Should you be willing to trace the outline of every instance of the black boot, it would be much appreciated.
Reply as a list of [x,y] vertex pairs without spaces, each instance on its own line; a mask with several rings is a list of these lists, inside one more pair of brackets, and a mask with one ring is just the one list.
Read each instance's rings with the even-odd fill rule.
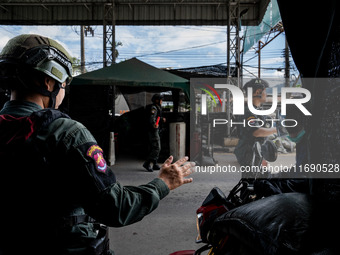
[[153,170],[160,170],[161,168],[157,163],[155,160],[153,163]]
[[143,167],[149,172],[153,172],[153,169],[152,169],[149,161],[145,161],[147,162],[144,162]]

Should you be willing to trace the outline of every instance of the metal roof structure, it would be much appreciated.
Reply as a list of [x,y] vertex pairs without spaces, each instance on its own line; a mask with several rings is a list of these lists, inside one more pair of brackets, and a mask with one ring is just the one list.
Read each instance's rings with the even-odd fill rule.
[[105,18],[108,7],[114,6],[115,14],[115,25],[228,25],[228,7],[239,3],[242,25],[249,26],[254,26],[260,23],[270,0],[210,0],[206,1],[196,0],[0,0],[0,25],[102,25]]
[[[227,66],[222,64],[217,65],[203,66],[187,68],[174,69],[166,70],[169,72],[189,80],[191,78],[208,78],[217,77],[226,78],[227,76]],[[234,74],[236,73],[236,70],[232,70],[231,73]],[[230,68],[234,69],[236,68],[232,67]]]

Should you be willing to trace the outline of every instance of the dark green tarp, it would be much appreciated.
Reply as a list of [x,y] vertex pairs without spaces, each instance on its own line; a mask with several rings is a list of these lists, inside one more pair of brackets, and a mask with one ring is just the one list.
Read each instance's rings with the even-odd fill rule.
[[121,87],[134,87],[133,91],[140,90],[151,91],[157,89],[157,90],[182,89],[188,99],[189,97],[189,81],[185,79],[145,63],[135,58],[123,62],[77,76],[72,80],[71,86],[82,85],[113,85]]
[[[119,126],[116,122],[115,115],[109,114],[112,109],[114,100],[112,87],[117,87],[122,94],[136,94],[143,91],[155,93],[166,91],[172,91],[172,96],[179,95],[179,90],[183,91],[187,100],[189,100],[189,81],[176,75],[170,73],[147,64],[135,58],[129,60],[77,76],[73,80],[70,86],[69,100],[63,100],[68,102],[68,113],[74,119],[82,123],[89,129],[96,139],[98,143],[104,150],[104,152],[108,152],[109,146],[109,133]],[[179,114],[174,112],[169,115],[169,120],[174,117],[170,115],[175,114],[177,121]],[[120,132],[119,136],[120,140],[124,140],[124,133]],[[141,141],[134,140],[133,147],[140,148],[134,145]],[[148,151],[144,147],[139,151]],[[136,126],[138,131],[140,128],[140,124]],[[140,139],[145,136],[138,134]]]

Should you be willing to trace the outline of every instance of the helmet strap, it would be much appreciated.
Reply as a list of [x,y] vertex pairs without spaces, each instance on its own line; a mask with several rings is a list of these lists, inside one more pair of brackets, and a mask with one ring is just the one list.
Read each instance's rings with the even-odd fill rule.
[[50,108],[54,109],[56,104],[56,98],[62,86],[62,85],[59,81],[55,80],[55,85],[53,91],[48,91],[45,87],[41,86],[37,86],[33,84],[30,85],[32,86],[28,86],[27,81],[24,80],[27,80],[27,73],[25,73],[24,69],[15,68],[17,69],[15,70],[16,74],[15,78],[20,85],[20,88],[27,90],[32,90],[42,95],[49,97],[50,99],[48,108]]
[[57,81],[56,82],[53,91],[50,91],[45,88],[40,86],[41,87],[35,87],[34,90],[38,93],[42,95],[46,96],[50,98],[49,103],[48,109],[49,108],[55,109],[56,102],[56,98],[59,92],[61,87],[61,83]]
[[56,98],[59,92],[61,87],[61,83],[57,81],[56,82],[56,83],[53,91],[51,92],[50,93],[50,97],[49,108],[55,109],[56,102]]

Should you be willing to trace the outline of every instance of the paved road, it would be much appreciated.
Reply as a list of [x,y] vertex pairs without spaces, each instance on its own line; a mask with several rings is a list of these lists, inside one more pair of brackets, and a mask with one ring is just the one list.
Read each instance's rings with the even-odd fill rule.
[[[194,179],[193,183],[183,186],[171,192],[165,199],[161,201],[159,206],[154,212],[147,216],[140,222],[127,227],[110,229],[110,247],[115,251],[116,255],[166,255],[179,250],[196,249],[202,245],[195,243],[196,233],[196,210],[201,204],[211,189],[216,186],[226,193],[237,183],[240,178],[240,173],[209,173],[197,172],[192,175]],[[116,165],[112,167],[119,181],[124,185],[137,185],[144,184],[156,177],[158,172],[149,173],[143,170],[141,166],[144,161],[128,158],[122,158],[117,160]],[[214,157],[219,162],[218,165],[233,165],[238,166],[236,159],[232,153],[215,153]],[[282,153],[275,164],[290,164],[294,162],[294,154],[288,154],[284,155]]]

